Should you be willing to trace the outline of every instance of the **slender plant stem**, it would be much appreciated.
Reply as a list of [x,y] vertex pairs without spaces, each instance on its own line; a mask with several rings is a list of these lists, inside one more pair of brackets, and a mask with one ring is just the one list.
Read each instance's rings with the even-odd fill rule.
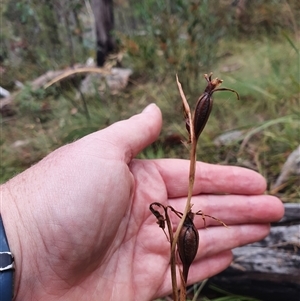
[[182,99],[185,112],[188,118],[190,129],[190,139],[191,143],[190,158],[189,182],[188,191],[188,196],[186,204],[185,209],[182,216],[176,231],[174,237],[172,244],[172,250],[171,248],[172,253],[175,253],[176,245],[178,240],[179,234],[183,225],[185,219],[187,215],[191,208],[191,200],[193,192],[194,181],[195,177],[196,165],[196,152],[197,140],[195,136],[194,127],[191,111],[188,103],[184,94],[180,83],[176,74],[176,79],[180,94]]
[[[178,301],[178,290],[177,286],[176,267],[176,261],[175,252],[173,253],[171,252],[170,262],[171,268],[171,276],[173,295],[173,299],[174,301]],[[165,210],[165,216],[167,224],[169,235],[170,243],[170,247],[172,250],[173,235],[173,231],[169,216],[167,211],[168,209],[168,207],[166,207]]]
[[[172,240],[171,253],[171,259],[175,257],[176,246],[180,232],[183,226],[185,220],[191,208],[191,201],[192,197],[195,178],[196,164],[196,155],[197,139],[195,135],[193,119],[192,116],[191,111],[177,76],[176,75],[176,80],[183,103],[184,110],[186,115],[188,119],[190,130],[190,140],[191,144],[190,155],[189,183],[188,188],[188,195],[186,203],[185,209],[182,216],[176,231],[174,235],[174,239]],[[182,284],[183,289],[186,289],[186,284],[185,282],[183,286]],[[184,292],[181,296],[185,295]],[[174,292],[174,286],[173,289]],[[172,277],[173,279],[173,274]]]
[[[189,178],[188,197],[186,203],[185,209],[182,216],[176,231],[174,237],[171,248],[171,261],[173,257],[175,258],[176,249],[176,245],[179,237],[180,232],[183,226],[185,220],[191,208],[191,200],[193,193],[193,189],[195,177],[196,165],[196,143],[192,143],[195,139],[192,136],[192,142],[190,154],[190,165]],[[182,280],[181,290],[180,297],[180,301],[184,301],[185,300],[186,292],[186,284],[184,280]],[[172,272],[172,264],[171,266],[171,274]],[[175,265],[176,267],[176,263],[174,263]]]
[[[192,142],[191,148],[190,155],[190,161],[189,180],[188,195],[186,203],[185,209],[182,216],[176,231],[174,237],[172,245],[172,252],[176,250],[176,245],[179,235],[180,232],[187,215],[191,208],[191,200],[193,192],[193,188],[194,184],[196,167],[196,145],[193,141],[194,140],[192,137]],[[191,134],[192,132],[192,126],[191,128]]]

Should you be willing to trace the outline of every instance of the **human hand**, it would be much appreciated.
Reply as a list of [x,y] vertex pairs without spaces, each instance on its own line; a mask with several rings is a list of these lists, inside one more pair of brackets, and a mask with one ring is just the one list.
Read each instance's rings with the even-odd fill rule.
[[[171,284],[169,260],[169,244],[149,209],[150,203],[157,202],[170,205],[183,212],[188,188],[189,161],[172,159],[148,160],[133,159],[139,152],[157,138],[162,124],[160,110],[152,104],[143,113],[87,136],[73,143],[60,148],[49,155],[40,162],[1,186],[1,213],[11,250],[16,257],[15,300],[149,300],[171,293]],[[231,249],[263,238],[269,233],[269,222],[280,219],[283,214],[283,206],[277,198],[262,194],[266,187],[265,181],[259,174],[243,168],[197,163],[192,211],[201,210],[220,219],[229,225],[229,230],[207,219],[207,225],[214,224],[210,229],[204,229],[200,218],[195,217],[195,225],[199,229],[200,241],[198,253],[189,273],[189,282],[192,283],[211,276],[225,269],[231,262]],[[174,218],[174,226],[178,225],[178,219]]]

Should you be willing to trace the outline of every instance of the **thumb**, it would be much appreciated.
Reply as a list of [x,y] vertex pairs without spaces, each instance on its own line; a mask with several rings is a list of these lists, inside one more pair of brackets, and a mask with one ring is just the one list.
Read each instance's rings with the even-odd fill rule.
[[[135,115],[129,119],[117,122],[103,130],[97,132],[88,136],[93,136],[94,143],[101,144],[95,147],[102,149],[102,156],[108,158],[120,159],[124,161],[128,164],[138,153],[157,139],[159,135],[162,125],[162,117],[160,109],[154,104],[150,104],[139,114]],[[108,145],[107,152],[103,150],[104,143]]]

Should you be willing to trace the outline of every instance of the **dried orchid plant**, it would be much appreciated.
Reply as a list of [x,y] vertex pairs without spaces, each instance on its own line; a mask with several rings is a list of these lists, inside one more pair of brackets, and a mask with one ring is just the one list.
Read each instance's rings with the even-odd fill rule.
[[[195,215],[201,215],[205,225],[205,217],[209,217],[226,226],[222,221],[212,216],[205,214],[200,210],[194,214],[191,210],[192,206],[191,202],[195,178],[196,164],[197,159],[196,156],[197,142],[207,122],[212,109],[213,101],[212,96],[214,92],[221,91],[230,91],[236,94],[239,100],[239,94],[234,90],[226,88],[218,88],[223,81],[217,78],[212,79],[212,73],[209,75],[205,74],[204,76],[207,82],[207,85],[203,93],[199,98],[196,104],[194,112],[192,113],[189,106],[180,83],[176,75],[176,81],[182,101],[186,128],[189,135],[188,143],[190,144],[190,161],[189,178],[188,195],[184,212],[182,213],[169,206],[165,206],[157,202],[151,204],[149,208],[156,218],[159,226],[164,232],[170,244],[170,259],[173,299],[175,301],[182,301],[186,300],[186,288],[189,269],[195,257],[198,250],[199,240],[199,235],[193,221]],[[182,264],[182,271],[178,267],[181,281],[180,290],[178,293],[176,270],[176,249],[178,253]],[[181,219],[175,233],[173,233],[172,225],[167,211],[171,211]],[[165,230],[167,223],[168,236]]]

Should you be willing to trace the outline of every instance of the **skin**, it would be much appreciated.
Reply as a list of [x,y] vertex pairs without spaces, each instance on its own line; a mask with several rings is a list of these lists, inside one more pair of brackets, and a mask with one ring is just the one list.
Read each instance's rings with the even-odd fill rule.
[[[157,139],[162,125],[161,111],[153,103],[141,113],[58,149],[38,163],[1,186],[1,213],[11,250],[15,256],[15,300],[149,300],[169,294],[171,290],[169,259],[169,245],[164,234],[156,223],[156,219],[149,209],[150,203],[157,202],[172,206],[181,212],[185,205],[188,188],[189,161],[176,159],[140,160],[133,159],[140,151]],[[204,230],[202,218],[195,216],[195,225],[199,231],[200,241],[199,250],[189,272],[189,284],[211,276],[225,269],[232,260],[231,249],[264,238],[269,232],[269,223],[282,218],[284,210],[280,199],[263,194],[267,184],[262,176],[250,170],[236,167],[212,165],[198,162],[193,199],[193,209],[219,218],[229,225],[228,229],[210,219],[205,220],[207,225],[215,225]],[[175,229],[179,220],[175,215],[173,219]]]

